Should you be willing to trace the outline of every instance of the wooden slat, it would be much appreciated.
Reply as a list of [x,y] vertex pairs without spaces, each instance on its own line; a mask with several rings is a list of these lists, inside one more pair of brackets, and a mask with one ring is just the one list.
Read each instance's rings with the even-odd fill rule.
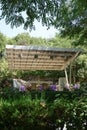
[[23,50],[20,51],[16,50],[18,51],[14,51],[10,50],[6,52],[7,55],[11,55],[12,52],[12,55],[15,55],[13,56],[17,55],[22,54],[24,57],[28,55],[30,56],[34,55],[33,56],[36,54],[39,56],[44,56],[42,55],[46,56],[44,55],[48,56],[52,56],[51,55],[55,57],[56,55],[56,57],[60,56],[58,57],[62,56],[60,57],[66,56],[70,56],[74,54],[76,52],[69,53],[71,52],[61,52],[63,53],[57,52],[43,52],[29,51],[21,51]]
[[20,68],[16,67],[13,67],[15,68],[10,67],[10,69],[15,70],[62,70],[61,67],[53,68],[51,68],[47,67],[49,68],[45,67],[46,68],[42,67],[41,68],[39,67],[35,67],[27,68],[23,67],[25,68],[21,67],[23,68],[19,67]]
[[34,59],[28,59],[30,60],[23,59],[19,60],[21,59],[11,59],[13,60],[9,59],[8,58],[8,62],[12,62],[11,61],[15,63],[18,62],[16,63],[20,63],[20,61],[23,63],[27,61],[27,63],[32,63],[34,61],[34,63],[38,63],[40,60],[40,63],[64,63],[66,61],[62,60],[49,60],[37,59],[36,60]]

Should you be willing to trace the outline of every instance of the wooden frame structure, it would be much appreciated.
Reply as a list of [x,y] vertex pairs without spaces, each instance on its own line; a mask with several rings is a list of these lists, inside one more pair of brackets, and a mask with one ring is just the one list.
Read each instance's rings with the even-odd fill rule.
[[6,45],[6,55],[9,69],[14,70],[65,70],[68,65],[83,51],[81,49],[65,48],[52,48],[46,47],[32,46],[28,46],[12,45]]
[[81,49],[69,48],[52,48],[46,47],[32,46],[28,46],[12,45],[6,45],[6,53],[8,65],[9,69],[14,70],[65,70],[66,83],[69,84],[68,79],[68,77],[66,69],[68,65],[72,63],[77,56],[81,53],[82,53],[82,50]]

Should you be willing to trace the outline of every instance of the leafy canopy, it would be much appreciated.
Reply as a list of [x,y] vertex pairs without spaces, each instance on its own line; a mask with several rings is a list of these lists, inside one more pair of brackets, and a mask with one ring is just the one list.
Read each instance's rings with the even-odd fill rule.
[[82,30],[86,27],[87,29],[87,1],[85,0],[84,1],[83,3],[83,0],[20,0],[1,0],[0,3],[2,12],[0,17],[1,19],[5,18],[5,20],[8,25],[10,22],[12,27],[16,26],[17,27],[23,24],[25,29],[26,29],[29,27],[30,29],[34,29],[34,21],[36,20],[41,21],[44,26],[45,24],[48,28],[52,25],[57,28],[60,27],[63,32],[70,34],[70,33],[74,34],[77,33]]

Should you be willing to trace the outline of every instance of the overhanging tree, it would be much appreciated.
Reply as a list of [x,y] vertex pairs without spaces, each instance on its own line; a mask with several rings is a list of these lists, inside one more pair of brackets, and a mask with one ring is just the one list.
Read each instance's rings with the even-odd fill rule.
[[[30,29],[34,28],[34,20],[37,20],[42,22],[42,24],[48,26],[46,27],[50,27],[52,25],[57,28],[60,27],[61,27],[61,30],[67,34],[73,34],[77,33],[81,31],[85,28],[87,28],[87,2],[86,0],[82,1],[84,0],[20,0],[22,1],[18,0],[2,0],[0,1],[1,9],[1,19],[5,18],[5,20],[8,25],[10,22],[12,27],[15,26],[17,27],[23,24],[25,29],[26,29],[29,27]],[[23,14],[24,12],[24,16]]]

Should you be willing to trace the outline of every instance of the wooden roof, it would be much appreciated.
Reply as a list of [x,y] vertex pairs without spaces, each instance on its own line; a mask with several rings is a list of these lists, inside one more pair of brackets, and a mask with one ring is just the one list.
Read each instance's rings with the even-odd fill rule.
[[31,46],[27,46],[11,45],[6,45],[6,53],[8,65],[9,69],[16,70],[63,70],[78,56],[82,51],[81,49],[65,48],[51,48],[47,47]]

